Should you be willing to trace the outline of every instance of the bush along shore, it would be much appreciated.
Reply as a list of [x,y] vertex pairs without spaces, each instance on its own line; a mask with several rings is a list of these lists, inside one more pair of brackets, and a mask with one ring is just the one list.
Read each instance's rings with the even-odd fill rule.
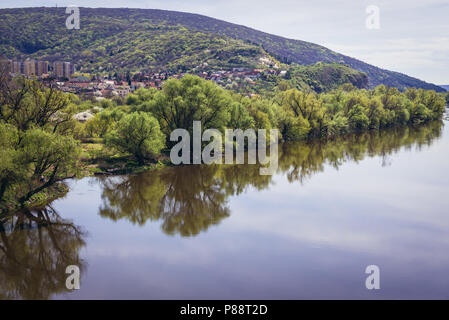
[[[417,125],[442,118],[445,108],[447,95],[432,91],[410,88],[403,92],[397,89],[381,85],[372,90],[358,89],[347,83],[329,92],[319,94],[313,91],[292,89],[287,82],[280,82],[270,95],[248,97],[222,88],[212,82],[191,75],[165,81],[161,90],[153,89],[140,89],[124,98],[117,97],[98,101],[94,99],[83,99],[73,94],[64,93],[35,81],[22,78],[11,78],[5,73],[0,73],[0,202],[2,212],[16,208],[42,205],[65,193],[64,180],[94,174],[122,174],[160,168],[171,164],[167,154],[175,142],[170,141],[170,133],[179,127],[192,133],[193,120],[201,121],[202,130],[213,128],[224,132],[226,128],[239,129],[279,129],[281,142],[322,138],[327,139],[348,134],[402,125]],[[80,120],[79,114],[89,115]]]

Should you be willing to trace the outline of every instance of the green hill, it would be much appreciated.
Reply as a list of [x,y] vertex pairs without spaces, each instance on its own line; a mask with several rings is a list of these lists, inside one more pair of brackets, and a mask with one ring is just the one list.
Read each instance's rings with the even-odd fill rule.
[[347,66],[334,63],[333,64],[323,63],[320,62],[313,65],[294,65],[290,68],[286,77],[290,82],[292,86],[301,89],[310,88],[317,92],[322,92],[338,88],[341,84],[350,83],[359,88],[368,88],[368,76],[364,73],[352,69]]
[[[261,57],[270,60],[272,64],[284,63],[289,64],[313,65],[318,62],[343,64],[367,74],[370,88],[381,83],[399,88],[414,87],[444,91],[439,87],[400,73],[384,70],[332,51],[324,47],[312,43],[280,37],[242,26],[195,14],[161,10],[135,9],[80,8],[81,16],[81,30],[67,30],[65,26],[66,15],[65,8],[20,8],[20,9],[0,9],[0,54],[12,58],[38,58],[52,61],[60,59],[74,62],[86,72],[115,72],[161,70],[188,71],[207,62],[208,69],[239,67],[261,67]],[[363,76],[358,75],[356,80]]]
[[[134,17],[130,15],[126,18],[113,14],[121,11],[105,9],[103,15],[97,15],[95,9],[81,9],[81,30],[68,30],[65,26],[66,15],[64,10],[53,8],[0,10],[0,53],[9,57],[29,57],[43,59],[73,61],[85,72],[115,72],[161,70],[189,70],[206,61],[211,67],[257,67],[260,59],[266,54],[261,47],[221,35],[203,32],[167,23],[154,22],[145,18]],[[18,18],[23,22],[19,26],[14,23]]]

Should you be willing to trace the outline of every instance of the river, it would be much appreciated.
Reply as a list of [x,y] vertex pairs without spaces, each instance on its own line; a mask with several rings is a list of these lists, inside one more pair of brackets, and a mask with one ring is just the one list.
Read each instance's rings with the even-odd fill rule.
[[[1,220],[0,243],[0,299],[316,299],[449,299],[449,129],[446,122],[435,122],[415,128],[397,128],[348,136],[329,141],[317,141],[282,144],[279,149],[279,170],[272,176],[260,176],[258,165],[195,165],[169,168],[133,175],[109,177],[94,177],[68,181],[71,190],[65,197],[57,200],[44,209],[20,213]],[[66,290],[67,265],[78,265],[81,272],[80,290]],[[367,290],[365,268],[370,265],[379,266],[380,290]]]

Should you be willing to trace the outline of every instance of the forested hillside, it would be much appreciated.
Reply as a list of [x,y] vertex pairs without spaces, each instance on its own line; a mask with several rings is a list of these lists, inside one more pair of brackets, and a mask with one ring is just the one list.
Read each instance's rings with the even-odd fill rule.
[[81,30],[67,30],[65,26],[66,15],[65,8],[21,8],[21,9],[0,9],[0,54],[9,58],[28,57],[52,60],[62,59],[75,62],[85,72],[111,72],[157,70],[174,70],[189,71],[202,63],[207,63],[209,68],[260,67],[261,58],[267,58],[275,64],[279,63],[309,65],[319,62],[345,64],[354,69],[367,74],[370,88],[381,83],[399,88],[414,87],[443,91],[442,88],[399,73],[383,70],[360,61],[337,53],[318,45],[302,41],[288,39],[258,31],[250,28],[195,14],[161,10],[131,9],[81,8]]
[[[260,63],[258,59],[266,54],[261,47],[223,36],[187,29],[180,25],[172,25],[165,23],[156,23],[146,19],[134,19],[130,15],[129,19],[90,15],[90,9],[83,9],[82,14],[82,25],[80,30],[68,30],[65,26],[66,15],[64,11],[58,12],[54,9],[45,8],[31,11],[24,9],[13,10],[14,14],[2,14],[0,25],[1,35],[0,52],[9,57],[23,56],[51,60],[66,60],[74,62],[85,72],[115,72],[160,70],[167,71],[190,70],[199,64],[208,63],[211,67],[255,67]],[[25,22],[18,26],[14,22],[19,18]]]

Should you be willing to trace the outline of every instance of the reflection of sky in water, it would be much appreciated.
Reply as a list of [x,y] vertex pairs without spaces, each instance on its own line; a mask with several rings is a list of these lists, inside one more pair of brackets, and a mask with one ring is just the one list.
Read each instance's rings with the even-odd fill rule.
[[[62,217],[71,219],[89,232],[81,255],[87,262],[87,269],[82,279],[81,290],[60,298],[197,298],[201,299],[228,298],[436,298],[449,298],[449,212],[449,132],[446,126],[442,138],[417,153],[415,147],[388,156],[388,166],[382,166],[382,158],[378,156],[344,164],[337,170],[329,166],[306,180],[302,186],[299,182],[289,183],[284,175],[276,175],[270,188],[260,191],[250,188],[246,193],[229,198],[231,216],[193,237],[169,236],[160,231],[161,221],[148,221],[142,228],[125,220],[114,221],[100,217],[97,210],[101,203],[101,188],[90,179],[84,179],[72,184],[73,189],[67,198],[55,202],[54,206]],[[379,265],[381,274],[380,291],[365,290],[365,267],[371,264]]]

